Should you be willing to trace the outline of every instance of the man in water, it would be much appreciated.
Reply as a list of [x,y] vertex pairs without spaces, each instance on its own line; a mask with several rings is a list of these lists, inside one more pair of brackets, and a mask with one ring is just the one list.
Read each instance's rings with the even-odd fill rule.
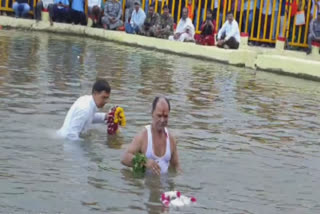
[[65,119],[62,127],[58,132],[59,135],[65,138],[72,140],[79,140],[80,133],[85,133],[89,128],[92,123],[103,123],[107,120],[108,114],[104,113],[98,113],[98,108],[102,108],[106,104],[108,99],[110,95],[111,89],[108,83],[104,80],[97,80],[93,86],[92,91],[92,95],[86,95],[79,98],[74,103],[69,110]]
[[132,142],[129,146],[122,159],[122,164],[127,166],[132,167],[132,160],[136,153],[141,153],[145,155],[147,159],[146,166],[147,170],[151,170],[155,174],[159,175],[168,172],[169,165],[175,168],[175,170],[180,171],[180,167],[178,153],[176,145],[176,141],[172,134],[168,132],[167,126],[169,117],[170,107],[170,103],[168,99],[163,97],[156,97],[152,104],[152,124],[147,126],[134,138]]

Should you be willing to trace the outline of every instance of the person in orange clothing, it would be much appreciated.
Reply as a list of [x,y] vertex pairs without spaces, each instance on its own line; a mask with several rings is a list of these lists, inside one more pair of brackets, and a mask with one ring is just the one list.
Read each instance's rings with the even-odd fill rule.
[[203,45],[214,46],[215,44],[215,36],[214,38],[216,27],[216,23],[214,19],[213,18],[213,12],[210,10],[208,10],[207,13],[206,21],[202,23],[201,28],[200,26],[201,34],[196,34],[195,37],[196,44]]
[[192,21],[194,17],[194,12],[192,2],[192,0],[188,0],[188,6],[187,4],[188,12],[188,19],[189,17]]

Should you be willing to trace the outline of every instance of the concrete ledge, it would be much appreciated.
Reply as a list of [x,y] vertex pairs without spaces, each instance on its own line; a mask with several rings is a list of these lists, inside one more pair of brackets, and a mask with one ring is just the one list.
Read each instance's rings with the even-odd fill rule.
[[[242,45],[239,50],[228,50],[220,49],[216,47],[202,46],[191,43],[182,43],[148,37],[126,34],[125,32],[111,31],[83,26],[58,23],[54,23],[54,26],[50,26],[49,22],[41,21],[36,23],[34,20],[22,19],[18,19],[10,17],[0,16],[0,26],[18,28],[56,33],[60,33],[84,36],[131,45],[139,46],[144,48],[157,50],[190,57],[223,62],[232,65],[243,66],[254,69],[259,68],[268,71],[315,80],[320,80],[320,55],[311,55],[307,56],[304,52],[289,51],[285,50],[256,47],[249,47],[245,45]],[[243,40],[247,39],[245,36]]]

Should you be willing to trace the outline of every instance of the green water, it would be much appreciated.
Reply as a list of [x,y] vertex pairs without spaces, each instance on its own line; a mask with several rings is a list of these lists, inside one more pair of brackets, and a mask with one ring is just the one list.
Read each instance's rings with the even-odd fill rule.
[[[320,181],[320,122],[319,117],[320,83],[240,68],[202,61],[89,39],[24,31],[0,30],[0,213],[198,213],[289,213],[320,213]],[[172,101],[169,129],[177,138],[181,165],[184,172],[180,175],[170,174],[161,178],[148,176],[143,179],[135,179],[130,170],[120,164],[120,158],[135,134],[151,121],[150,111],[153,97],[160,94],[168,96]],[[104,111],[117,104],[125,108],[128,126],[116,137],[107,137],[105,125],[97,126],[83,142],[69,142],[57,138],[55,132],[62,124],[67,110],[80,95],[89,94],[93,83],[97,77],[108,79],[112,87],[111,101],[103,110]],[[187,195],[194,195],[199,200],[195,206],[178,209],[164,209],[159,200],[161,192],[176,189]]]

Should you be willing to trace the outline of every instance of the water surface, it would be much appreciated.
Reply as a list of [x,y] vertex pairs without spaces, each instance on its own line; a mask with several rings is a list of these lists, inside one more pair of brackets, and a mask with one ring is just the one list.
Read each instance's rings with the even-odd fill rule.
[[[25,31],[1,30],[0,36],[0,213],[7,213],[206,213],[282,213],[287,214],[320,213],[320,156],[320,122],[319,118],[320,88],[319,83],[250,70],[206,61],[202,61],[84,38]],[[161,94],[168,96],[172,103],[169,128],[177,138],[181,165],[184,171],[182,175],[171,174],[161,177],[133,178],[131,171],[120,164],[120,158],[135,134],[151,121],[150,113],[152,98]],[[127,126],[117,137],[107,137],[105,125],[97,126],[83,142],[71,142],[57,138],[54,133],[62,124],[67,110],[79,96],[90,93],[92,85],[97,77],[107,79],[113,88],[110,102],[103,111],[116,104],[126,108]],[[160,192],[174,189],[198,198],[197,206],[165,210],[159,200]]]

